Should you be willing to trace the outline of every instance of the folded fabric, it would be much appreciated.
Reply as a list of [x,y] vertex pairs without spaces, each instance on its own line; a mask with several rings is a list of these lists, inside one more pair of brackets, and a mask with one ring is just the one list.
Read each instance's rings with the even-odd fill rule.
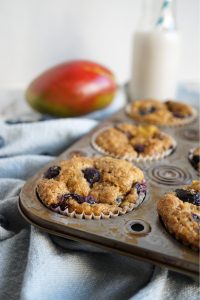
[[89,131],[98,123],[94,120],[82,119],[62,119],[35,123],[10,125],[0,121],[0,135],[2,139],[0,150],[0,299],[51,300],[79,300],[107,299],[111,300],[132,299],[136,300],[143,299],[181,299],[198,299],[198,283],[188,277],[130,258],[104,251],[93,247],[52,236],[28,224],[20,215],[17,208],[17,203],[19,192],[25,181],[82,135]]

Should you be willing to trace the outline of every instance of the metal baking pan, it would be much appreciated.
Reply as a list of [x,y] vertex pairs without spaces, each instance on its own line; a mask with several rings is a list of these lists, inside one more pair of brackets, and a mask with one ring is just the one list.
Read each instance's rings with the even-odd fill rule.
[[[46,166],[25,184],[21,191],[19,199],[19,209],[23,217],[32,224],[52,234],[78,241],[88,243],[127,255],[165,267],[194,277],[198,276],[199,266],[198,253],[176,241],[165,229],[159,219],[156,209],[157,201],[165,192],[173,190],[182,185],[189,184],[192,179],[198,179],[199,174],[191,165],[188,159],[188,151],[198,145],[199,137],[198,127],[199,129],[199,119],[184,127],[168,128],[161,129],[173,136],[177,142],[177,147],[174,153],[162,160],[142,163],[136,163],[144,172],[148,187],[147,195],[143,203],[133,211],[115,218],[98,220],[90,220],[71,218],[51,211],[40,202],[36,194],[36,189],[37,181],[42,175],[47,166]],[[134,121],[127,116],[124,109],[123,109],[110,118],[102,122],[94,129],[60,155],[55,161],[50,163],[49,166],[61,159],[66,159],[70,158],[74,155],[89,156],[102,156],[91,145],[91,139],[97,130],[121,122],[127,121],[133,123]]]

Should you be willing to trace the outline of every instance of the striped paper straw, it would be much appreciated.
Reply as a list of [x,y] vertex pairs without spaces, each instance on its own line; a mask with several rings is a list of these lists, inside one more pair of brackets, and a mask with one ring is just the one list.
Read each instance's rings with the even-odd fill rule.
[[156,23],[156,27],[162,29],[166,29],[171,30],[175,29],[175,24],[172,10],[171,5],[171,4],[173,0],[164,0],[162,4],[161,11],[160,15]]

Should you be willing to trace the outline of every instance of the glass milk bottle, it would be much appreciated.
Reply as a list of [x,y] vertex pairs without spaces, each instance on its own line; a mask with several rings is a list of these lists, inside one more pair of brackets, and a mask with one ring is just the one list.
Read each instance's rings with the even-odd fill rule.
[[153,27],[153,12],[155,12],[155,1],[149,0],[144,1],[144,6],[140,28],[140,29],[135,32],[133,47],[133,55],[131,79],[129,86],[129,95],[131,100],[138,99],[152,98],[162,100],[169,98],[174,98],[176,90],[178,73],[180,38],[179,33],[176,29],[175,24],[174,15],[172,11],[172,1],[163,0],[160,16],[156,23],[156,18]]

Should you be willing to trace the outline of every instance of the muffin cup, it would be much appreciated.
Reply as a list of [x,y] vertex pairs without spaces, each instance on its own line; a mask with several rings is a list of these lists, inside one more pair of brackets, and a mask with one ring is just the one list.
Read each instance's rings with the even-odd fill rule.
[[128,104],[125,108],[125,112],[128,116],[130,118],[136,123],[143,123],[153,125],[160,127],[179,127],[184,126],[188,124],[193,122],[196,118],[197,116],[197,110],[192,107],[192,116],[188,117],[184,119],[180,119],[181,121],[180,123],[174,124],[156,124],[149,122],[145,121],[139,121],[133,118],[131,114],[131,104]]
[[[137,157],[132,157],[131,155],[127,154],[123,156],[118,155],[114,155],[114,154],[110,152],[105,150],[98,145],[97,146],[96,139],[100,133],[101,134],[104,131],[110,128],[114,128],[111,126],[108,127],[106,127],[99,130],[95,133],[94,134],[91,139],[91,144],[95,150],[102,154],[112,156],[112,157],[122,159],[127,160],[131,162],[145,162],[149,161],[158,160],[162,159],[170,155],[176,148],[176,141],[170,136],[172,140],[172,145],[173,147],[165,151],[163,151],[163,153],[152,155],[143,156],[139,154]],[[162,134],[164,134],[167,136],[169,136],[165,133]]]
[[66,210],[61,210],[59,206],[56,208],[52,208],[46,205],[42,201],[37,192],[37,195],[42,204],[52,211],[60,214],[66,216],[73,218],[90,220],[92,219],[96,220],[105,219],[114,218],[120,215],[123,215],[134,210],[134,208],[138,207],[144,200],[146,196],[146,193],[140,193],[136,202],[137,203],[130,203],[130,204],[123,207],[118,207],[119,209],[114,212],[109,212],[108,214],[102,213],[99,215],[95,215],[94,213],[90,214],[85,214],[84,212],[80,213],[78,213],[75,211],[69,212],[68,208],[64,209]]

